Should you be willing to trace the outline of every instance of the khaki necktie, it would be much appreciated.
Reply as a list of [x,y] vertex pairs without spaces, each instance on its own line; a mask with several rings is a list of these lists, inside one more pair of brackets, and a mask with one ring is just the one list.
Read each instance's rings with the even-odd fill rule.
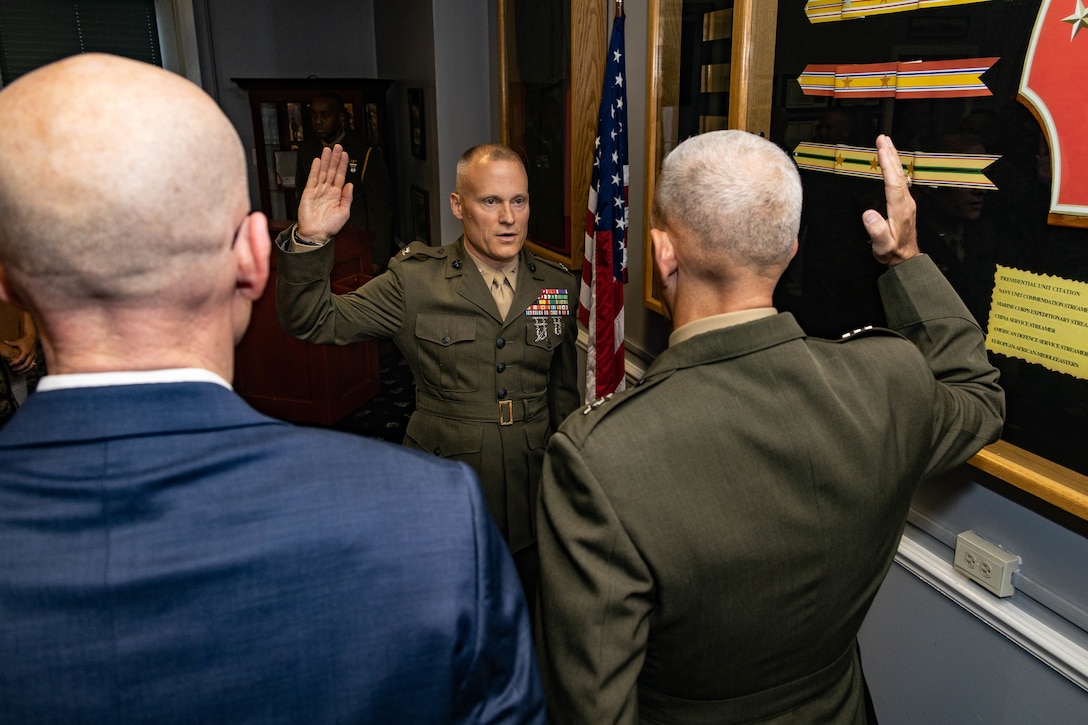
[[500,315],[504,320],[507,315],[512,304],[513,290],[507,277],[500,271],[492,275],[491,291],[500,312]]

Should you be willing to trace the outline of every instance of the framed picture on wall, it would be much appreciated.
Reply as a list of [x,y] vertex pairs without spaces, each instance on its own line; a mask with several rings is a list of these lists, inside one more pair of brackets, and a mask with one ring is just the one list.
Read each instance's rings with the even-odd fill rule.
[[409,135],[412,155],[421,159],[426,159],[426,152],[423,95],[423,88],[410,88],[407,90],[410,130]]
[[411,188],[411,209],[413,225],[414,240],[421,241],[430,244],[431,240],[430,231],[429,192],[413,184]]

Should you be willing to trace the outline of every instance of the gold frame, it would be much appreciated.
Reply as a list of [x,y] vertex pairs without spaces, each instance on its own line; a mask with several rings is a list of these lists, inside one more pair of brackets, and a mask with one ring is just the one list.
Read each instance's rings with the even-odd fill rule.
[[1079,518],[1088,521],[1088,477],[1031,452],[1001,440],[985,447],[969,461],[971,465],[1015,487]]
[[[571,81],[568,123],[571,177],[568,203],[571,210],[570,236],[570,255],[566,256],[528,241],[527,245],[535,254],[561,263],[574,270],[582,267],[585,231],[585,213],[591,176],[598,109],[607,43],[608,21],[608,0],[571,0]],[[510,81],[510,50],[507,46],[507,25],[506,0],[497,0],[500,118],[503,143],[509,143],[508,125],[512,100],[508,85]]]
[[[663,314],[650,237],[650,209],[658,173],[665,154],[665,127],[664,110],[678,106],[680,63],[680,32],[682,0],[651,0],[649,7],[649,76],[648,81],[646,151],[646,187],[644,221],[644,306]],[[727,126],[769,136],[773,93],[775,44],[778,3],[761,0],[735,0],[733,11],[730,99]]]

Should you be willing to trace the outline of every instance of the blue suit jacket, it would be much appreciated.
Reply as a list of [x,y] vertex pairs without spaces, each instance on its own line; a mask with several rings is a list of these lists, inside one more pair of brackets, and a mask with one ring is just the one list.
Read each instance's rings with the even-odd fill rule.
[[365,722],[543,722],[542,697],[519,580],[470,468],[369,439],[293,426],[262,416],[225,388],[205,383],[179,383],[41,392],[31,396],[0,437],[0,722]]

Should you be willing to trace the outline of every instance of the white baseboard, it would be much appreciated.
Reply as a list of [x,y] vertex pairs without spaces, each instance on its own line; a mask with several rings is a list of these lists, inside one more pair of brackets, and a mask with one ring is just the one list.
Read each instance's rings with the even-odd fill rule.
[[1082,689],[1088,692],[1088,634],[1054,615],[1049,617],[1039,605],[1031,606],[1031,600],[1016,601],[1016,596],[1004,599],[996,597],[957,571],[951,563],[951,556],[944,558],[922,544],[928,535],[909,524],[899,544],[895,562],[899,565]]

